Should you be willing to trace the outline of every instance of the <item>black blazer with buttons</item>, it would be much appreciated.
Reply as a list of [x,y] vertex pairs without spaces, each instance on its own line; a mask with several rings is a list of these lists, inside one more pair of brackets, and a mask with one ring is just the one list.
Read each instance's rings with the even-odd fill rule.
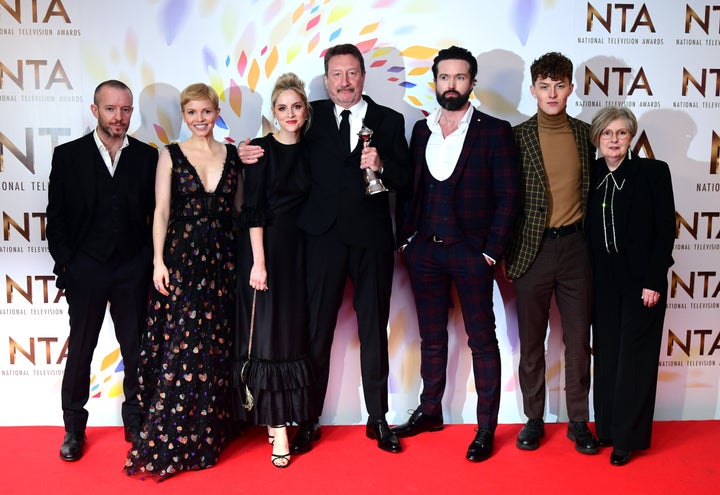
[[[298,226],[311,235],[323,235],[336,225],[341,241],[349,246],[374,249],[395,249],[395,244],[390,207],[389,195],[385,192],[365,197],[365,183],[360,164],[362,145],[361,141],[349,155],[343,150],[333,104],[331,100],[312,101],[312,124],[303,138],[312,181],[309,195],[299,215]],[[403,115],[393,110],[377,104],[367,96],[363,96],[368,105],[364,124],[374,131],[370,145],[376,147],[383,164],[382,180],[386,187],[407,194],[411,185],[411,173],[409,149],[404,135],[405,129]]]
[[[105,167],[92,133],[56,147],[53,154],[48,191],[47,219],[46,234],[50,252],[55,262],[54,272],[59,275],[83,245],[94,217],[98,190],[96,182],[97,167]],[[115,180],[119,182],[119,189],[128,208],[129,224],[133,226],[133,230],[125,241],[137,244],[136,248],[151,247],[151,232],[154,207],[154,184],[158,153],[155,148],[128,136],[129,145],[123,149],[115,174]]]

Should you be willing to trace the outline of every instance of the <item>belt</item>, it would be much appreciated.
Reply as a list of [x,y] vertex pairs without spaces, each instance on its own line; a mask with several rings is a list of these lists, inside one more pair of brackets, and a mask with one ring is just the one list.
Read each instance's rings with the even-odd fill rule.
[[543,237],[547,239],[557,239],[573,233],[580,232],[582,228],[581,222],[576,222],[576,223],[559,227],[554,227],[546,228],[544,232]]

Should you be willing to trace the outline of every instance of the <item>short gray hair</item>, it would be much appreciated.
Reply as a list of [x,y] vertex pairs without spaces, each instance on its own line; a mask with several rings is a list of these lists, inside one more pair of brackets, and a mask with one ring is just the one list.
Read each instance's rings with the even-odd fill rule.
[[600,135],[604,129],[614,121],[618,119],[623,119],[632,139],[636,134],[638,126],[636,118],[632,111],[625,107],[610,106],[603,108],[596,113],[592,120],[589,137],[592,144],[598,148]]

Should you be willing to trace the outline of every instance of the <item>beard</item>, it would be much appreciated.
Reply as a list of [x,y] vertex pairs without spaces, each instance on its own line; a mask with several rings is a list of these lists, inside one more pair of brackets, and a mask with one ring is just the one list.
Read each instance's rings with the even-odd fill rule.
[[115,132],[114,128],[118,125],[112,125],[105,122],[100,122],[98,126],[102,134],[109,138],[120,138],[124,136],[127,131],[127,127],[123,124],[119,124],[120,132]]
[[[455,111],[461,109],[469,100],[470,95],[472,88],[467,93],[463,94],[457,91],[451,90],[445,92],[441,94],[436,91],[436,97],[438,102],[443,109],[450,111]],[[457,96],[447,97],[448,93],[452,93],[457,94]]]

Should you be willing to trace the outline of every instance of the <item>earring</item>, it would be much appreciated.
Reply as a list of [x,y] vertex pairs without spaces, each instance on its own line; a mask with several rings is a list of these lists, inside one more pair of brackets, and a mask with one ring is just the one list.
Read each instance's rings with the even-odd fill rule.
[[598,149],[596,147],[595,154],[595,158],[596,160],[600,158],[600,154]]
[[274,119],[274,124],[275,128],[279,128],[279,122],[277,118]]
[[628,148],[628,159],[630,160],[632,159],[632,155],[631,150],[632,149]]

